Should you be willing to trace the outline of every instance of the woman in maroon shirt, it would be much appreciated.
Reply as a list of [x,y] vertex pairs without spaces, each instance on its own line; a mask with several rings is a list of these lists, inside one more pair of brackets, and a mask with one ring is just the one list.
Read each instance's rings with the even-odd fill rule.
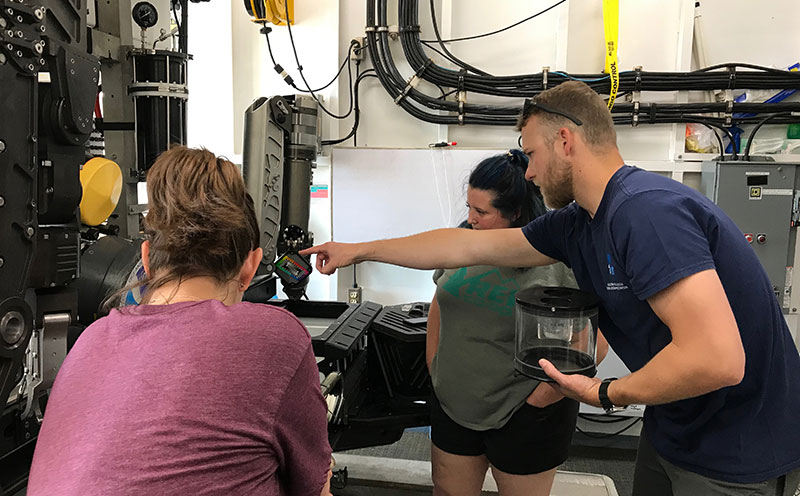
[[150,210],[144,221],[147,240],[142,244],[142,259],[147,275],[142,305],[113,310],[86,329],[66,358],[52,389],[36,449],[28,487],[28,495],[249,494],[318,496],[328,494],[330,450],[327,438],[326,407],[320,392],[319,376],[308,332],[292,314],[273,307],[240,302],[260,262],[259,232],[252,201],[235,166],[207,151],[177,147],[163,153],[148,172],[147,186]]

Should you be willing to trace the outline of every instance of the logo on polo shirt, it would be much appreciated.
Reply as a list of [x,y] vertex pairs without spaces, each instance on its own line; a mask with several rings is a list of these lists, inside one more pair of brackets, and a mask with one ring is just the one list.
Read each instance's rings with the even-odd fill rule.
[[[606,291],[618,291],[630,289],[625,283],[621,282],[607,282],[606,287]],[[609,276],[616,277],[616,271],[614,266],[612,260],[610,253],[607,253],[607,265]]]

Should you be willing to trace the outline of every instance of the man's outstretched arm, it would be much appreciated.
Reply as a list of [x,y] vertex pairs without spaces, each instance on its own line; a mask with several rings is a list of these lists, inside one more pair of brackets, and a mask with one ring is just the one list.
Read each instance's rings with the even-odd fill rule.
[[435,230],[400,238],[359,243],[347,243],[329,242],[301,251],[301,255],[317,254],[316,269],[323,274],[332,274],[338,268],[365,261],[374,261],[418,269],[454,268],[477,265],[487,265],[513,267],[526,267],[547,265],[557,262],[533,248],[519,228],[486,230],[475,230],[453,228]]

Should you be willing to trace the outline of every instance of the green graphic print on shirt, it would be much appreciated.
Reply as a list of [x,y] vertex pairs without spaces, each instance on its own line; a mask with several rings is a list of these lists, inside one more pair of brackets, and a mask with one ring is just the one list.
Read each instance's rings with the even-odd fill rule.
[[520,286],[514,277],[504,277],[497,267],[471,277],[467,277],[467,267],[458,269],[440,288],[457,297],[477,307],[483,308],[504,316],[513,316],[515,301],[515,295]]

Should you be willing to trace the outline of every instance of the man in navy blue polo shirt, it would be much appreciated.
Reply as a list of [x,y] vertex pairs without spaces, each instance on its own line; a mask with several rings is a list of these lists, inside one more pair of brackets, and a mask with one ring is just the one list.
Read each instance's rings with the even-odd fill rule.
[[647,404],[637,460],[634,495],[795,495],[800,481],[800,429],[796,420],[800,407],[800,359],[766,274],[740,230],[715,204],[697,192],[673,180],[625,164],[617,148],[613,122],[603,100],[584,83],[568,82],[546,91],[525,105],[519,123],[524,151],[530,158],[527,178],[538,184],[551,211],[521,229],[482,231],[443,229],[403,238],[354,244],[327,243],[304,252],[317,254],[317,269],[330,274],[338,267],[371,260],[424,269],[485,264],[505,266],[534,266],[563,261],[573,269],[580,288],[598,295],[602,303],[599,325],[608,341],[632,373],[615,381],[561,374],[548,361],[540,363],[561,393],[586,403],[610,409],[617,405]]

